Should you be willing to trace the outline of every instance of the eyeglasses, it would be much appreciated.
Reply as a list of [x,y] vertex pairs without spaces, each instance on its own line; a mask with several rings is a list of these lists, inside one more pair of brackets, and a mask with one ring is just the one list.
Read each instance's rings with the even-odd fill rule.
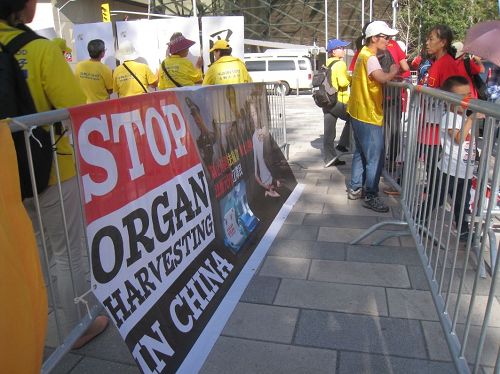
[[390,36],[382,34],[378,34],[380,35],[377,35],[377,37],[382,38],[386,40],[389,40],[390,38]]

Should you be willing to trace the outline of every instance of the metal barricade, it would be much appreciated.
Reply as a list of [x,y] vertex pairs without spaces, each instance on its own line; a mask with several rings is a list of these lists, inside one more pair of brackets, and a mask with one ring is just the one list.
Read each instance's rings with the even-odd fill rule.
[[269,131],[278,145],[282,150],[287,160],[289,157],[289,145],[287,141],[285,107],[285,88],[283,84],[279,82],[266,83],[267,97],[270,119],[269,118],[270,127]]
[[[500,211],[499,185],[500,163],[498,159],[500,122],[500,106],[475,100],[468,101],[443,91],[391,82],[386,89],[386,96],[396,95],[404,87],[410,94],[408,121],[403,119],[398,123],[400,115],[398,108],[385,111],[387,168],[384,173],[386,181],[401,191],[401,220],[386,221],[373,226],[350,244],[356,244],[385,225],[397,225],[407,230],[390,233],[374,244],[379,244],[390,236],[411,235],[415,241],[441,325],[457,371],[461,373],[482,372],[482,366],[495,367],[495,374],[500,370],[500,342],[495,332],[499,319],[493,312],[498,303],[496,296],[498,264],[497,245],[492,223]],[[404,153],[404,172],[399,182],[395,177],[391,143],[394,139],[393,125],[399,125],[400,153]]]
[[[72,296],[70,303],[74,302],[79,314],[79,321],[68,332],[63,328],[64,320],[63,314],[60,310],[60,304],[64,303],[55,283],[56,276],[50,253],[52,249],[47,236],[47,225],[36,186],[30,148],[28,145],[27,149],[30,172],[34,188],[32,201],[36,217],[32,217],[34,225],[38,227],[38,243],[40,251],[40,259],[48,290],[49,302],[49,310],[53,315],[56,332],[56,340],[52,346],[56,350],[43,362],[42,373],[50,373],[70,350],[79,337],[84,333],[96,317],[104,311],[103,307],[93,302],[89,303],[88,298],[94,299],[90,295],[90,290],[77,290],[76,284],[75,267],[83,266],[88,268],[88,257],[85,265],[80,261],[77,265],[72,257],[70,247],[75,243],[70,243],[69,228],[66,218],[70,213],[65,205],[66,201],[63,195],[64,183],[61,179],[60,167],[55,148],[53,153],[57,182],[52,188],[56,194],[64,229],[65,243],[65,255],[68,259],[70,277],[72,285]],[[71,129],[71,124],[68,110],[62,109],[15,118],[10,123],[11,132],[24,131],[26,144],[29,144],[29,138],[32,128],[43,125],[49,127],[53,145],[57,143],[58,137],[53,124],[61,121],[69,132],[62,135],[72,138]],[[285,109],[283,90],[276,90],[276,85],[266,85],[269,122],[270,126],[270,132],[279,147],[287,154]],[[238,98],[230,90],[231,86],[227,86],[226,93],[220,94],[220,102],[229,103],[229,110],[225,110],[226,119],[220,119],[222,126],[234,116],[239,116],[232,106],[233,101],[237,102]],[[79,241],[78,245],[87,248],[86,239],[83,234]],[[85,285],[87,285],[88,276],[85,276]],[[80,205],[80,198],[75,199]],[[83,220],[80,221],[83,230]],[[82,249],[81,253],[88,253]],[[262,105],[266,104],[264,99]]]

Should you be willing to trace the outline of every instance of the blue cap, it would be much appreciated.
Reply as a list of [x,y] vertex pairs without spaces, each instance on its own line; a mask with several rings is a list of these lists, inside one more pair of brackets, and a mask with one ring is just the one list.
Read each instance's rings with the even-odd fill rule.
[[335,49],[342,47],[344,47],[350,44],[350,42],[343,41],[338,39],[329,39],[327,45],[327,51],[329,52]]

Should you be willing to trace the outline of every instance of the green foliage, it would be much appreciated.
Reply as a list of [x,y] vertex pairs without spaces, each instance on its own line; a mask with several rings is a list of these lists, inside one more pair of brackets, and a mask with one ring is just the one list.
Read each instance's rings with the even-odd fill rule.
[[418,47],[424,45],[426,36],[428,32],[434,25],[441,24],[445,24],[451,27],[455,35],[455,40],[463,40],[468,29],[473,25],[481,21],[497,19],[499,15],[498,12],[498,2],[494,0],[404,0],[399,3],[399,10],[398,25],[400,31],[408,31],[409,53],[414,55],[418,53]]

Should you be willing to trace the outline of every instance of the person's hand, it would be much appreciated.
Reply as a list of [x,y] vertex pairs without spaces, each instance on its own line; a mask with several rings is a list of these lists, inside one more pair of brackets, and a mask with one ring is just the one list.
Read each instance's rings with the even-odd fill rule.
[[476,119],[484,119],[486,118],[485,114],[476,112],[475,115],[474,113]]
[[203,65],[203,59],[201,56],[199,57],[198,58],[195,65],[196,67],[196,68],[200,69]]
[[481,57],[474,55],[471,56],[471,57],[475,62],[479,64],[480,62],[481,64]]

